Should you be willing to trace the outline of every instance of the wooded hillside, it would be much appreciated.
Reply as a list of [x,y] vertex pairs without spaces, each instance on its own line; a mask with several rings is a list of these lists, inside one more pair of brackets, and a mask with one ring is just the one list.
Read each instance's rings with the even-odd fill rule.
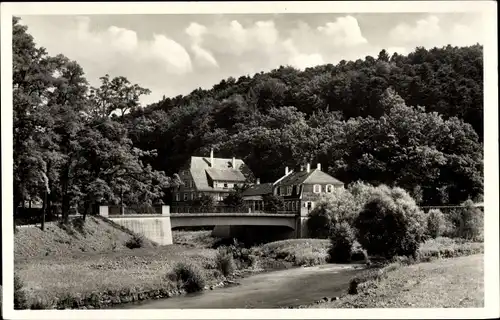
[[175,174],[191,155],[208,155],[212,146],[217,156],[242,158],[263,182],[272,181],[282,175],[284,166],[294,167],[307,162],[320,162],[324,170],[346,183],[361,180],[375,184],[383,183],[408,189],[421,204],[455,204],[481,195],[483,188],[483,49],[481,45],[466,47],[418,48],[407,56],[395,54],[390,58],[384,50],[375,58],[323,65],[301,71],[288,66],[250,76],[225,79],[208,90],[197,89],[188,95],[165,99],[142,109],[138,100],[150,91],[121,77],[112,78],[104,74],[99,88],[90,87],[79,64],[61,55],[52,57],[36,45],[26,28],[13,19],[14,204],[16,209],[24,198],[41,198],[47,211],[67,213],[70,206],[77,205],[86,213],[98,202],[153,203],[162,200],[168,203],[168,188],[180,183]]

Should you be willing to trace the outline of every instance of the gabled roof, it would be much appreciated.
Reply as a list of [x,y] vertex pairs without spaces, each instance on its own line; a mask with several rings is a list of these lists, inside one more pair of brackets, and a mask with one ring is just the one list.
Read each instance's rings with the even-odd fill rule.
[[201,191],[210,191],[214,190],[209,183],[209,177],[213,180],[217,180],[237,182],[244,182],[251,179],[253,175],[251,171],[241,159],[235,159],[235,167],[232,166],[232,159],[226,158],[213,158],[214,162],[213,166],[210,166],[210,157],[201,157],[191,156],[189,169],[197,189]]
[[277,185],[288,185],[311,184],[324,184],[341,185],[345,185],[341,181],[320,170],[316,169],[312,169],[310,172],[304,171],[293,172],[287,176],[277,183]]
[[263,195],[272,193],[273,189],[273,183],[263,183],[265,184],[261,184],[253,185],[248,188],[242,192],[242,196],[250,196]]

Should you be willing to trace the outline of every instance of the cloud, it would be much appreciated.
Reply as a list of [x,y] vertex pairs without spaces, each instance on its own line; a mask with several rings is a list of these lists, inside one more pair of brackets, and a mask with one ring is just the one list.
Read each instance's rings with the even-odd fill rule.
[[426,40],[431,39],[441,32],[441,28],[439,24],[439,19],[435,16],[428,16],[427,18],[418,20],[416,21],[415,25],[412,26],[406,23],[402,23],[398,25],[391,30],[389,34],[392,39],[396,41],[405,43],[420,42]]
[[191,45],[191,49],[194,53],[197,60],[201,65],[216,67],[218,67],[219,66],[217,60],[216,60],[211,52],[207,50],[196,44]]
[[299,52],[294,44],[292,39],[288,39],[283,42],[283,46],[285,47],[289,54],[288,60],[288,64],[300,69],[304,69],[308,67],[311,67],[325,63],[321,54],[317,53],[313,53],[309,54]]
[[196,61],[202,66],[217,67],[219,66],[217,61],[212,53],[208,50],[202,47],[203,37],[204,34],[207,33],[207,28],[203,25],[199,24],[195,22],[193,22],[185,29],[185,33],[189,35],[192,42],[191,47],[191,51],[194,53]]
[[357,19],[351,16],[337,18],[335,22],[328,22],[323,26],[319,26],[317,29],[318,31],[328,37],[328,40],[333,42],[334,45],[339,46],[356,46],[356,45],[368,43],[367,39],[363,36],[359,25]]
[[476,17],[466,24],[455,22],[447,22],[444,18],[440,18],[435,15],[430,15],[422,19],[417,20],[414,24],[404,23],[399,24],[390,30],[389,36],[393,43],[408,46],[443,46],[450,44],[458,46],[471,45],[482,41],[482,26],[480,17]]
[[184,47],[163,35],[153,34],[153,42],[146,43],[142,50],[142,54],[147,60],[151,56],[156,58],[163,62],[167,72],[178,74],[183,74],[192,71],[191,59]]
[[[151,40],[139,40],[135,31],[115,26],[111,26],[103,31],[94,31],[90,30],[90,19],[87,17],[78,17],[75,19],[76,25],[76,41],[71,41],[74,51],[82,58],[86,60],[94,58],[99,65],[109,64],[114,65],[121,63],[129,64],[132,63],[158,63],[165,72],[173,74],[182,74],[192,71],[191,59],[188,53],[182,45],[162,34],[154,34]],[[69,35],[69,37],[74,37],[74,35]]]

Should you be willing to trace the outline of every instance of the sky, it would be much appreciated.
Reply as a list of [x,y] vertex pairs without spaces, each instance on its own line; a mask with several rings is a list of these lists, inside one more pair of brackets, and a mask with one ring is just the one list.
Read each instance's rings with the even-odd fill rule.
[[223,79],[269,71],[280,66],[290,65],[300,69],[327,63],[335,64],[342,60],[353,60],[371,55],[375,58],[383,48],[390,53],[407,54],[419,46],[429,48],[449,45],[461,46],[483,43],[483,33],[482,16],[477,13],[462,13],[389,13],[249,14],[206,14],[90,15],[37,15],[21,16],[21,23],[26,25],[38,46],[45,47],[50,55],[62,54],[82,65],[90,85],[97,86],[102,75],[125,76],[131,81],[151,90],[151,94],[141,99],[143,105],[161,100],[163,96],[170,97],[187,94],[198,88],[208,89]]

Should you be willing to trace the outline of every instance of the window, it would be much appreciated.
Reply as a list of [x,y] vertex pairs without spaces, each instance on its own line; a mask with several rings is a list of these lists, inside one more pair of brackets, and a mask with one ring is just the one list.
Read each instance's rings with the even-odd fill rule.
[[228,184],[226,183],[224,183],[224,188],[228,189],[226,188],[228,188]]
[[281,195],[281,187],[279,187],[276,189],[276,193],[278,196]]
[[195,198],[195,193],[191,193],[191,200],[194,200]]
[[287,194],[288,196],[292,195],[292,189],[293,187],[292,186],[288,186],[287,189]]
[[326,186],[326,192],[328,193],[332,193],[333,191],[333,186],[330,184]]
[[176,201],[180,201],[180,193],[176,193],[175,195],[175,199]]
[[296,209],[296,205],[295,207],[296,203],[294,202],[292,202],[292,211],[295,211]]
[[189,187],[192,188],[193,188],[193,181],[189,181]]
[[312,202],[308,201],[307,203],[307,207],[308,209],[312,209]]
[[183,200],[186,201],[188,200],[188,193],[184,193],[183,196],[184,194]]
[[321,185],[317,184],[316,183],[313,187],[313,192],[316,193],[321,193]]

